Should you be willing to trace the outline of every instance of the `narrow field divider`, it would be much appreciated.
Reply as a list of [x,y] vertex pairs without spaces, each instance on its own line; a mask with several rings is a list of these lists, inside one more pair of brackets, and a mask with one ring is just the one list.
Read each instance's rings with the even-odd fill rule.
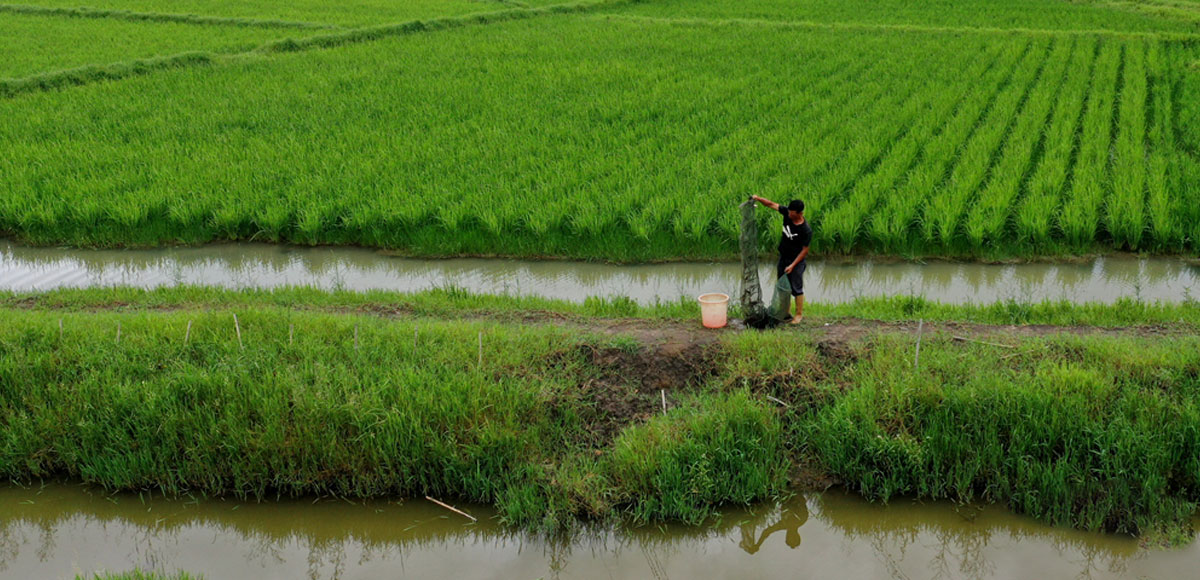
[[[104,81],[118,80],[166,69],[213,64],[224,58],[233,58],[255,54],[266,54],[335,47],[353,43],[371,41],[387,37],[529,18],[551,14],[562,14],[587,11],[638,2],[642,0],[602,0],[578,2],[531,9],[518,8],[454,17],[426,20],[415,20],[394,24],[346,30],[296,39],[288,38],[270,41],[247,52],[228,54],[205,51],[191,51],[172,55],[53,71],[33,76],[11,79],[0,79],[0,98],[8,98],[23,94],[58,89]],[[12,11],[13,5],[0,5],[0,11]]]
[[0,79],[0,98],[11,97],[27,93],[53,90],[105,81],[116,80],[142,75],[161,70],[208,65],[213,64],[219,57],[213,52],[193,51],[166,56],[97,65],[90,65],[45,73],[27,77],[12,79]]
[[242,27],[309,29],[341,29],[341,26],[322,23],[246,18],[236,18],[189,14],[142,12],[81,7],[74,8],[34,6],[18,4],[0,4],[0,13],[51,16],[61,16],[75,18],[104,19],[123,20],[137,22],[159,22]]
[[1096,29],[1042,29],[1019,27],[1010,28],[959,26],[935,26],[908,24],[862,23],[848,22],[822,22],[806,20],[777,20],[746,18],[706,18],[700,17],[672,18],[626,14],[602,13],[595,17],[662,23],[681,26],[700,26],[719,27],[738,26],[788,28],[815,30],[882,31],[922,34],[983,34],[1003,36],[1032,36],[1055,37],[1081,36],[1155,39],[1159,40],[1193,42],[1200,40],[1200,35],[1195,34],[1164,32],[1139,32]]

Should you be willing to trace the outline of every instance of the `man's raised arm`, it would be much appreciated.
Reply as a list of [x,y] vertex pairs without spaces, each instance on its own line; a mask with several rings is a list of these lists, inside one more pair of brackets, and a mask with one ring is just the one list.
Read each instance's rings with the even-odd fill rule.
[[755,195],[751,198],[763,205],[772,209],[778,211],[779,207],[779,204],[765,198]]

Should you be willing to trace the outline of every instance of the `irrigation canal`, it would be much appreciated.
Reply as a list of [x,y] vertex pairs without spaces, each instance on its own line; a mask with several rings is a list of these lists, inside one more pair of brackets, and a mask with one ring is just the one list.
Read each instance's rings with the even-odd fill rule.
[[[451,259],[439,260],[400,258],[364,248],[315,248],[259,244],[229,244],[142,250],[98,250],[26,247],[0,240],[0,290],[31,291],[66,287],[206,285],[234,288],[296,286],[311,286],[329,289],[413,291],[452,285],[478,292],[537,295],[579,301],[588,296],[628,296],[643,304],[720,291],[735,296],[740,286],[740,266],[735,263],[682,263],[627,265],[558,261],[528,261],[501,259]],[[1121,297],[1171,302],[1200,297],[1200,266],[1179,259],[1165,258],[1144,259],[1118,256],[1071,263],[1031,263],[1004,265],[936,261],[922,264],[870,262],[842,263],[813,261],[806,275],[807,294],[812,301],[845,302],[858,297],[913,295],[948,303],[985,303],[1012,299],[1020,301],[1067,300],[1078,302],[1111,302]],[[773,263],[762,268],[763,285],[774,278]]]
[[712,527],[651,526],[579,533],[563,539],[549,539],[501,527],[486,508],[459,505],[480,519],[477,524],[424,500],[355,502],[335,499],[254,502],[112,494],[73,483],[0,488],[0,578],[73,578],[76,573],[146,569],[200,573],[209,578],[238,579],[497,578],[985,578],[1191,578],[1200,550],[1196,543],[1177,549],[1144,548],[1133,538],[1048,527],[1000,508],[896,501],[885,508],[839,492],[799,496],[781,504],[729,511]]

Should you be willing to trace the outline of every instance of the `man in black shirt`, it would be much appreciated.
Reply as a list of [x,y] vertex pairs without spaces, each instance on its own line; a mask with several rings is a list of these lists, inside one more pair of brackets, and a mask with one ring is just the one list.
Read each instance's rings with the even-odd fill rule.
[[786,275],[791,285],[797,312],[790,322],[796,325],[802,321],[804,300],[803,285],[803,274],[806,268],[806,261],[812,237],[812,229],[803,216],[804,202],[800,200],[793,200],[785,207],[759,196],[751,196],[754,200],[782,214],[783,218],[782,233],[778,247],[780,258],[777,268],[777,276],[782,277]]

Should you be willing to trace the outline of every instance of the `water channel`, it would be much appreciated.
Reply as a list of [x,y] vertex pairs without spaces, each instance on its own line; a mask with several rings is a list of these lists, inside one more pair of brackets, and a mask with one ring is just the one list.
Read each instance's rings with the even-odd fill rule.
[[[207,285],[233,288],[307,286],[330,289],[414,291],[445,286],[456,286],[483,293],[541,296],[579,301],[588,296],[628,296],[642,303],[671,301],[708,292],[738,293],[741,267],[735,263],[680,263],[628,265],[559,261],[530,261],[499,259],[457,259],[437,260],[402,258],[363,248],[317,248],[255,244],[229,244],[143,250],[96,250],[25,247],[0,240],[0,290],[30,291],[69,287],[128,285],[148,288],[177,285]],[[806,293],[811,301],[844,302],[860,297],[911,295],[948,303],[1060,300],[1080,302],[1112,302],[1121,297],[1170,302],[1200,297],[1200,265],[1180,259],[1113,256],[1069,263],[988,264],[943,262],[812,262],[806,274]],[[773,265],[762,268],[762,282],[774,279]]]
[[1190,578],[1200,557],[1200,544],[1173,549],[1145,548],[1134,538],[1048,527],[999,507],[895,501],[886,508],[837,491],[799,496],[780,504],[726,511],[718,523],[708,527],[657,526],[577,533],[566,539],[549,539],[500,527],[490,509],[460,505],[480,519],[476,524],[423,500],[353,502],[335,499],[256,502],[107,493],[77,484],[55,484],[0,488],[0,579],[73,578],[76,573],[146,569],[200,573],[211,579],[237,579],[497,578],[1014,578]]

